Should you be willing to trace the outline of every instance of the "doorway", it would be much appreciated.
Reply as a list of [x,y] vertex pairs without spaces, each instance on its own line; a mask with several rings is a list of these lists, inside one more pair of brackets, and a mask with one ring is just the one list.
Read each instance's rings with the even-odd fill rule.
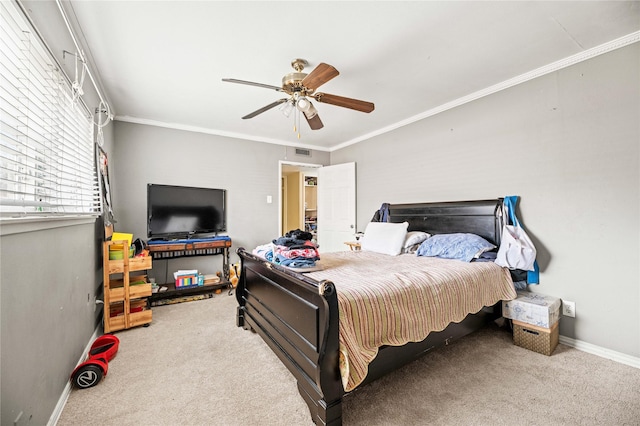
[[280,236],[291,230],[302,229],[312,233],[314,241],[322,246],[325,252],[349,250],[344,243],[352,240],[356,229],[356,179],[355,162],[328,166],[316,164],[298,163],[279,161],[280,200],[279,207],[279,224]]
[[311,232],[316,240],[317,234],[317,201],[318,169],[324,166],[316,164],[280,161],[279,166],[280,197],[279,214],[279,235],[283,235],[291,230],[299,229]]

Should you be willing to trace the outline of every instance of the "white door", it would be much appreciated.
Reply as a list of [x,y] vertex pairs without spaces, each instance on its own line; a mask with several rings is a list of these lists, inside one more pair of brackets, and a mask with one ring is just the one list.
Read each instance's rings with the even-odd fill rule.
[[322,167],[318,171],[318,209],[317,224],[319,249],[320,253],[327,252],[342,251],[350,249],[344,243],[348,241],[353,241],[356,230],[356,177],[355,162]]

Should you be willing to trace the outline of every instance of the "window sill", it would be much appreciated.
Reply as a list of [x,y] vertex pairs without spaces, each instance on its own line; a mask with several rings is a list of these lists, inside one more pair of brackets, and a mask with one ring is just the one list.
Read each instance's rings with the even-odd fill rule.
[[32,217],[10,218],[0,218],[0,236],[3,236],[50,229],[94,223],[98,216],[70,216],[50,217]]

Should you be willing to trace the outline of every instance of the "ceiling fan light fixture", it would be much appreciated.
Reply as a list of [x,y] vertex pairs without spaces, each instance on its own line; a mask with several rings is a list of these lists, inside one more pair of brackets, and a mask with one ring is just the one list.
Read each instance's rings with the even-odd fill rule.
[[302,112],[308,112],[311,107],[312,107],[310,101],[305,97],[301,97],[297,100],[296,105],[297,109]]
[[294,108],[293,102],[291,101],[287,101],[287,102],[282,104],[280,107],[280,109],[284,116],[288,118],[291,114]]

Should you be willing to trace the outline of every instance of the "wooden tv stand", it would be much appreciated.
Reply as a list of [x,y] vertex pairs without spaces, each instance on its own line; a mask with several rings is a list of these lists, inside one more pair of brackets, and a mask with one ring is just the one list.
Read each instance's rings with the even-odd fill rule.
[[168,288],[166,291],[153,293],[149,299],[152,305],[156,301],[180,297],[211,293],[218,289],[227,288],[231,291],[233,287],[229,279],[229,250],[232,245],[231,239],[201,238],[203,239],[163,241],[158,243],[152,242],[148,243],[149,255],[155,260],[166,260],[176,258],[202,256],[223,255],[222,269],[223,275],[220,282],[215,284],[176,289],[173,282],[165,283],[158,283],[159,286],[164,286]]

